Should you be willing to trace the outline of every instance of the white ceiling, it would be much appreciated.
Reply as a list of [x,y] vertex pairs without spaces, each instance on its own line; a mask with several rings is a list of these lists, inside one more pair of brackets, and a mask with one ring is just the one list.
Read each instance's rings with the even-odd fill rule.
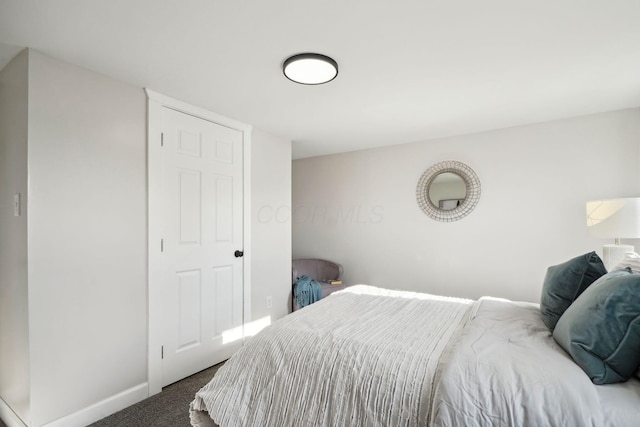
[[[298,158],[409,142],[640,106],[640,0],[396,0],[129,0],[0,0],[0,68],[25,45],[50,55],[208,109],[294,141],[294,158]],[[298,86],[282,76],[281,63],[289,55],[309,51],[330,55],[340,64],[339,76],[331,83],[319,86]]]

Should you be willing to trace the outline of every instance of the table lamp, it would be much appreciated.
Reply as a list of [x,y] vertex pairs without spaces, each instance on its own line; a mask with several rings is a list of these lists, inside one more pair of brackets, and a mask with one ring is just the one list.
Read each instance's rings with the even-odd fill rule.
[[586,205],[587,226],[590,234],[593,237],[606,239],[611,238],[615,239],[613,244],[604,245],[603,250],[603,261],[608,271],[621,261],[625,256],[625,252],[635,252],[634,246],[630,245],[620,245],[620,238],[636,238],[640,237],[640,198],[621,198],[615,199],[589,201]]

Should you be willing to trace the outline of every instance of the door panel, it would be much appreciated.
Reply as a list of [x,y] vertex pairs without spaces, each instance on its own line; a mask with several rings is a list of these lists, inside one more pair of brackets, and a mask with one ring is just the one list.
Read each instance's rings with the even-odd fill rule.
[[[224,301],[233,300],[233,269],[229,267],[219,267],[219,268],[214,269],[215,299],[219,303]],[[216,334],[220,335],[224,332],[236,327],[236,322],[234,322],[233,310],[230,309],[231,307],[220,304],[218,304],[216,308],[215,315]]]
[[233,191],[234,185],[232,177],[216,175],[215,182],[216,190],[215,195],[216,199],[215,204],[215,219],[215,237],[217,242],[228,242],[232,240],[233,236],[233,222],[234,220],[232,204],[225,202],[233,199]]
[[163,107],[163,142],[162,157],[164,210],[163,251],[164,336],[163,345],[163,387],[228,358],[242,345],[242,340],[223,340],[224,333],[242,326],[243,291],[242,258],[234,257],[234,251],[242,248],[242,133],[236,130]]
[[180,244],[200,244],[201,229],[201,224],[200,218],[201,212],[201,175],[200,171],[181,170],[177,171],[179,181],[178,194],[180,238]]
[[181,350],[190,346],[199,344],[200,340],[200,304],[201,280],[201,275],[199,270],[193,270],[195,271],[177,272],[178,282],[178,290],[179,294],[178,299],[179,308],[178,317],[178,321],[180,326],[179,337],[177,343],[177,349]]

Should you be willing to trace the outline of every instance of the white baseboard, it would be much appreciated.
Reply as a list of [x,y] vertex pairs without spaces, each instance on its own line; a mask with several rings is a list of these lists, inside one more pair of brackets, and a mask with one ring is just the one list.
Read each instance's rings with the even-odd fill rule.
[[[134,404],[148,397],[148,383],[145,382],[101,401],[79,411],[66,416],[44,425],[43,427],[83,427]],[[24,425],[19,427],[25,427]]]
[[7,427],[28,427],[24,423],[5,401],[2,399],[0,399],[0,419],[5,423]]

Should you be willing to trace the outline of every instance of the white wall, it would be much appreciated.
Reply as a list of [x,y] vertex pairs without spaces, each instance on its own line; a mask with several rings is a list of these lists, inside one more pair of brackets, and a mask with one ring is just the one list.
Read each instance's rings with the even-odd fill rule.
[[[27,166],[27,154],[28,72],[29,60],[27,51],[23,51],[0,72],[0,397],[23,419],[29,419],[29,371],[28,316],[27,249],[27,225],[26,204],[28,183]],[[20,193],[23,203],[21,217],[14,216],[13,197],[15,193]]]
[[[142,89],[32,51],[25,51],[0,73],[0,321],[0,397],[29,425],[81,426],[99,416],[105,416],[145,396],[147,376],[147,278],[146,97]],[[290,215],[291,191],[291,143],[254,129],[251,162],[251,223],[253,320],[270,315],[273,320],[287,314],[290,289],[291,218],[264,221],[264,206],[285,207]],[[13,218],[12,199],[15,192],[24,193],[23,217]],[[7,407],[0,402],[0,415],[7,421]],[[273,308],[266,308],[266,296],[272,297]]]
[[[274,136],[254,128],[252,135],[252,168],[251,172],[252,218],[251,232],[252,262],[251,274],[252,280],[252,319],[257,320],[270,315],[272,321],[286,315],[290,310],[291,276],[291,142]],[[267,297],[271,297],[272,303],[271,309],[267,308]]]
[[[639,196],[640,109],[632,109],[477,134],[293,161],[293,257],[324,257],[344,264],[346,282],[476,298],[485,294],[522,300],[538,301],[546,267],[591,250],[600,250],[604,242],[588,238],[585,224],[585,202],[590,199]],[[473,168],[481,180],[482,194],[476,210],[460,221],[451,223],[436,222],[423,214],[415,200],[416,183],[425,169],[442,160],[458,160]]]
[[32,423],[38,426],[82,409],[146,381],[147,336],[146,225],[146,98],[142,89],[54,59],[30,50],[29,98],[29,284],[31,363]]

